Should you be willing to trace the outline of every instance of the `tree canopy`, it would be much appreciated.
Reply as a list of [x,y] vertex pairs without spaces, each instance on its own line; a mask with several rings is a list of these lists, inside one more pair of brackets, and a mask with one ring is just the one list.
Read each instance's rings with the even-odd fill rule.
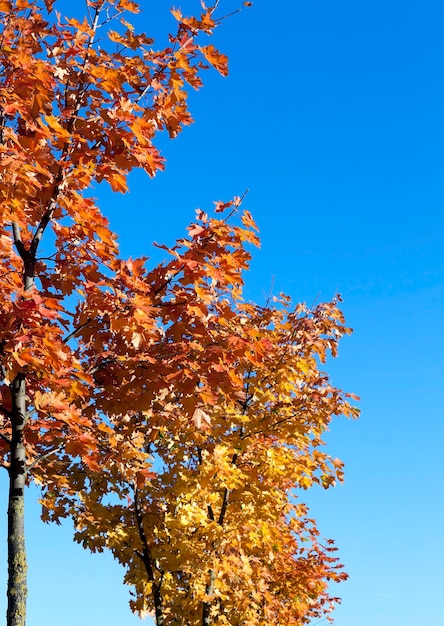
[[259,306],[243,300],[242,288],[252,245],[258,245],[257,227],[240,198],[216,204],[213,218],[199,210],[185,237],[165,250],[165,262],[151,268],[147,258],[122,259],[107,218],[91,195],[92,186],[105,180],[115,192],[126,192],[128,172],[141,167],[152,177],[165,163],[154,141],[161,131],[174,138],[191,119],[187,104],[188,89],[202,86],[201,72],[211,66],[226,75],[228,59],[210,44],[200,44],[200,34],[211,35],[219,20],[215,6],[203,7],[199,17],[187,17],[173,9],[178,29],[160,51],[151,37],[137,32],[127,19],[138,7],[129,0],[88,0],[84,21],[55,13],[56,2],[0,1],[0,193],[1,197],[0,350],[1,368],[0,455],[10,478],[8,514],[8,626],[25,624],[26,566],[23,502],[25,485],[32,480],[42,486],[43,520],[72,516],[76,526],[75,539],[93,551],[110,549],[125,568],[125,582],[134,587],[133,611],[155,613],[157,624],[207,625],[212,624],[301,624],[330,611],[334,602],[326,584],[345,578],[330,542],[324,544],[298,493],[317,482],[328,488],[342,477],[342,463],[322,451],[323,435],[334,415],[357,415],[346,394],[335,388],[321,368],[329,352],[335,356],[339,339],[347,332],[337,300],[310,308],[281,295]]

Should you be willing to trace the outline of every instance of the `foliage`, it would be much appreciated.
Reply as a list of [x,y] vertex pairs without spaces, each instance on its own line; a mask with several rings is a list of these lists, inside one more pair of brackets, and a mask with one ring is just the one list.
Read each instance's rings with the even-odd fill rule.
[[[255,224],[239,199],[216,205],[217,218],[199,212],[187,235],[171,248],[162,247],[170,259],[151,269],[146,259],[120,260],[114,233],[95,202],[85,194],[92,184],[107,181],[114,191],[126,191],[127,173],[139,166],[152,176],[164,163],[154,141],[163,130],[173,138],[191,119],[187,106],[187,87],[201,87],[201,71],[211,65],[225,75],[228,60],[211,45],[200,45],[199,35],[211,35],[217,23],[212,6],[191,19],[174,10],[178,27],[167,48],[157,51],[151,38],[135,31],[125,15],[138,9],[130,0],[90,0],[84,21],[54,17],[54,2],[0,1],[1,23],[0,135],[1,255],[0,356],[1,360],[0,453],[11,479],[10,511],[25,478],[42,484],[45,521],[72,515],[77,526],[76,539],[92,550],[110,549],[126,569],[125,581],[134,587],[133,610],[155,612],[157,624],[301,624],[332,609],[327,582],[345,578],[329,544],[320,543],[316,526],[295,492],[320,482],[326,488],[342,477],[342,463],[322,452],[322,436],[334,414],[356,415],[346,396],[319,369],[330,351],[335,356],[339,338],[348,331],[335,301],[310,309],[302,305],[293,307],[285,296],[259,307],[242,299],[243,274],[251,259],[246,246],[258,243]],[[22,624],[18,608],[9,608],[10,625]],[[43,235],[54,252],[41,252]]]
[[[226,58],[210,46],[199,45],[195,39],[202,33],[210,34],[215,26],[212,8],[205,9],[200,18],[182,18],[177,11],[178,33],[170,36],[170,47],[157,51],[151,38],[137,33],[126,20],[126,11],[136,12],[136,4],[127,0],[88,1],[89,18],[83,20],[54,18],[53,1],[1,1],[0,166],[1,307],[0,312],[0,352],[2,363],[2,452],[8,456],[11,403],[11,384],[20,373],[26,375],[28,401],[34,412],[25,429],[29,463],[55,449],[63,438],[77,446],[87,426],[94,428],[82,414],[82,405],[89,396],[93,382],[69,342],[72,319],[73,294],[81,301],[90,283],[105,289],[117,259],[116,238],[98,207],[85,193],[93,183],[107,180],[115,191],[126,191],[126,175],[133,167],[142,167],[151,175],[163,167],[163,159],[154,144],[156,134],[165,130],[173,137],[192,119],[187,108],[187,86],[201,87],[200,71],[212,64],[226,74]],[[42,238],[51,229],[46,246],[53,246],[54,253],[40,251]],[[100,317],[100,310],[90,312],[93,319]],[[105,28],[110,45],[104,44]],[[71,407],[66,413],[64,401]]]
[[[125,581],[136,589],[131,607],[140,613],[154,612],[158,624],[266,624],[302,624],[331,610],[334,602],[327,590],[327,582],[346,578],[334,555],[332,542],[321,545],[315,523],[297,498],[297,489],[306,489],[316,482],[327,488],[342,478],[342,463],[321,450],[323,434],[334,414],[357,415],[344,394],[333,386],[319,368],[329,352],[335,354],[340,337],[348,331],[335,301],[309,309],[301,304],[293,309],[285,296],[263,307],[245,303],[241,298],[242,273],[250,260],[244,243],[258,243],[250,214],[244,211],[240,227],[198,212],[198,220],[189,228],[189,237],[168,250],[173,260],[148,272],[142,259],[118,264],[114,292],[106,292],[90,283],[85,301],[101,314],[99,325],[81,308],[76,319],[82,361],[88,363],[97,385],[83,413],[97,423],[94,454],[84,456],[89,443],[58,455],[53,476],[46,480],[45,519],[56,520],[70,513],[77,523],[76,539],[94,552],[109,548],[126,569]],[[84,457],[70,462],[69,454]]]

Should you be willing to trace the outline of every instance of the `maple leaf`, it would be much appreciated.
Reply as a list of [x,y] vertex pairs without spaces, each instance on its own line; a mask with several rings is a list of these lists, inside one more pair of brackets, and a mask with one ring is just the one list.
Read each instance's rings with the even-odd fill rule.
[[204,227],[200,225],[192,225],[192,226],[188,228],[189,235],[194,238],[198,237],[199,236],[203,233],[205,232],[205,227]]
[[211,419],[209,415],[201,408],[197,407],[194,412],[192,419],[193,423],[197,429],[208,430],[211,425]]
[[200,49],[207,60],[217,71],[224,76],[228,76],[228,58],[226,55],[222,54],[212,45],[208,45]]

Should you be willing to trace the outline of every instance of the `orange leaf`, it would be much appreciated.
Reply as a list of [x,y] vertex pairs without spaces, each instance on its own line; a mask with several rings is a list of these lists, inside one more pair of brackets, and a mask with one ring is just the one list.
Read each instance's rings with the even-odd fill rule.
[[228,76],[228,57],[220,52],[212,45],[208,45],[200,48],[202,52],[207,60],[218,72],[224,76]]

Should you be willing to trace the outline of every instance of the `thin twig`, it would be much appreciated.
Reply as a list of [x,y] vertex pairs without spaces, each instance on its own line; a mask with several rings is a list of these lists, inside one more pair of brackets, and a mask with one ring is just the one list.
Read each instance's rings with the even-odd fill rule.
[[90,324],[93,320],[94,319],[89,317],[87,321],[76,328],[68,335],[63,339],[63,343],[65,344],[78,333],[84,328]]
[[36,465],[44,460],[57,452],[61,449],[63,448],[63,443],[56,448],[41,456],[36,459],[26,468],[25,473],[26,474],[30,472]]

